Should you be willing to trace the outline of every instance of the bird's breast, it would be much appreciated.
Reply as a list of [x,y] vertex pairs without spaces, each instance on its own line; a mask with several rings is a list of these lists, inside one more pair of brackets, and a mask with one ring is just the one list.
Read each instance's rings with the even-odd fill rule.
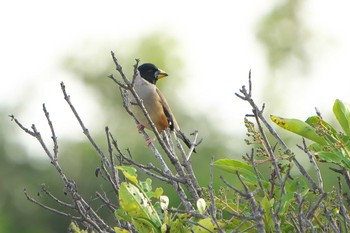
[[[144,84],[146,85],[135,85],[135,90],[138,95],[142,101],[149,115],[156,127],[159,132],[163,131],[164,129],[168,127],[168,121],[164,113],[162,105],[158,94],[154,85],[150,85]],[[136,100],[130,92],[129,95],[130,109],[134,114],[135,116],[141,124],[147,128],[147,129],[152,130],[150,125],[141,108],[137,104]]]

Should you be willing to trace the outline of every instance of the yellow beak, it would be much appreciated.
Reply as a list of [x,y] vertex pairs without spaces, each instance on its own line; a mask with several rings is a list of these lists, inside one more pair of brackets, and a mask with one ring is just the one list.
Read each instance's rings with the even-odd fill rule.
[[158,79],[161,79],[168,76],[168,74],[164,71],[160,69],[159,68],[159,72],[157,76]]

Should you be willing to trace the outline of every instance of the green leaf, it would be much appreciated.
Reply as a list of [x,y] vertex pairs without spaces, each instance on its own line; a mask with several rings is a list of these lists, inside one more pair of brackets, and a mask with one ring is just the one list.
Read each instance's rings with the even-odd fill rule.
[[349,105],[344,103],[338,99],[336,99],[334,104],[333,107],[333,112],[342,128],[346,134],[346,135],[350,136],[350,107]]
[[132,219],[131,215],[128,215],[123,209],[119,208],[117,209],[116,209],[115,213],[114,213],[116,217],[119,217],[117,218],[122,219],[128,222],[131,222],[132,220]]
[[317,143],[313,143],[309,145],[308,148],[309,149],[312,151],[316,152],[324,150],[324,146],[321,145]]
[[134,226],[137,230],[138,233],[151,233],[160,232],[161,230],[160,228],[156,227],[155,227],[153,222],[146,218],[140,217],[135,217],[132,221],[132,222]]
[[297,119],[291,119],[283,118],[271,115],[270,117],[272,121],[282,128],[292,132],[310,140],[318,143],[322,145],[326,145],[327,143],[325,139],[316,133],[316,129],[312,127],[312,126],[305,122]]
[[157,198],[155,199],[159,199],[161,195],[163,195],[164,192],[162,188],[161,187],[157,187],[159,188],[156,188],[154,192],[152,197]]
[[122,171],[123,175],[130,181],[136,184],[138,184],[137,175],[136,170],[137,172],[136,168],[128,166],[117,166],[118,170]]
[[293,181],[289,183],[289,182],[287,183],[285,188],[286,188],[287,193],[291,192],[292,193],[296,193],[298,190],[298,186],[302,197],[308,193],[309,189],[307,182],[301,177],[296,177]]
[[281,201],[281,212],[279,213],[283,214],[288,211],[288,209],[290,205],[294,206],[295,202],[295,193],[298,192],[298,185],[299,187],[299,191],[301,196],[303,197],[309,192],[309,188],[306,181],[301,177],[297,177],[291,182],[287,182],[285,186],[286,192],[287,193],[283,195]]
[[320,161],[322,162],[326,162],[333,163],[339,165],[348,169],[350,169],[350,162],[349,158],[345,157],[343,152],[341,151],[320,151],[316,153],[319,158]]
[[271,217],[271,209],[272,209],[274,204],[274,200],[273,198],[269,200],[267,196],[264,196],[262,200],[261,201],[261,205],[263,209],[265,214],[264,214],[263,218],[265,225],[270,229],[268,230],[272,230],[273,222],[272,218]]
[[273,198],[269,200],[266,195],[261,201],[261,205],[262,207],[265,211],[265,213],[270,213],[270,209],[272,208],[274,203],[274,199]]
[[69,227],[68,231],[74,233],[88,233],[88,231],[81,229],[80,229],[78,225],[73,222],[71,222],[69,226]]
[[139,183],[140,187],[145,194],[146,192],[147,197],[150,198],[153,196],[152,187],[152,180],[149,178],[147,178],[146,181],[140,181]]
[[337,133],[337,131],[327,122],[322,119],[318,116],[313,116],[309,117],[306,121],[306,123],[307,123],[313,127],[315,128],[319,125],[321,125],[329,129],[332,134],[332,135],[336,135]]
[[249,165],[243,162],[235,160],[229,159],[219,159],[214,162],[214,166],[215,166],[225,171],[236,174],[236,170],[237,171],[243,174],[254,174],[254,169]]
[[[188,226],[184,220],[187,220],[185,219],[180,218],[177,218],[173,219],[167,223],[168,227],[170,230],[170,233],[188,233],[192,232],[188,229]],[[167,233],[169,232],[169,231],[164,231]]]
[[[198,226],[197,225],[192,228],[194,229],[192,229],[194,233],[207,233],[208,231],[209,230],[212,232],[217,232],[218,229],[217,228],[216,224],[213,223],[211,219],[211,218],[207,217],[209,218],[205,218],[198,221],[198,224],[200,224],[200,226]],[[225,224],[222,221],[218,220],[218,224],[222,227],[224,227]],[[202,227],[201,226],[203,226],[208,229],[208,230],[207,230]]]
[[[256,186],[258,185],[258,183],[256,175],[253,168],[249,165],[243,162],[235,160],[229,159],[219,159],[214,162],[214,166],[215,166],[225,171],[234,174],[236,174],[237,171],[241,177],[250,184]],[[266,180],[265,181],[263,177],[259,172],[259,176],[264,186],[266,187],[270,184]]]
[[117,227],[114,227],[114,231],[117,233],[129,233],[129,231],[128,230]]
[[[136,186],[130,183],[122,182],[120,186],[119,193],[119,200],[120,206],[132,219],[134,226],[139,226],[143,229],[138,229],[137,228],[138,232],[147,232],[147,230],[151,231],[151,229],[156,229],[160,231],[161,221],[158,215],[147,196]],[[146,231],[144,231],[145,226],[147,229]]]

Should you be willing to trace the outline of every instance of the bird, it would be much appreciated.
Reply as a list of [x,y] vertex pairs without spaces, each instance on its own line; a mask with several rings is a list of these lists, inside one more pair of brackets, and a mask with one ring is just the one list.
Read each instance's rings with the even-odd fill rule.
[[[169,128],[171,132],[173,132],[185,143],[188,148],[191,148],[192,144],[190,140],[181,132],[180,128],[170,107],[167,101],[164,96],[157,87],[156,84],[158,80],[168,76],[166,72],[158,68],[152,63],[144,63],[137,68],[137,74],[135,78],[134,84],[134,88],[136,92],[142,101],[148,113],[158,132],[161,133],[166,129]],[[152,128],[143,112],[141,108],[138,104],[134,96],[129,92],[129,104],[131,112],[132,112],[141,125],[137,127],[140,129],[145,128],[152,131]]]

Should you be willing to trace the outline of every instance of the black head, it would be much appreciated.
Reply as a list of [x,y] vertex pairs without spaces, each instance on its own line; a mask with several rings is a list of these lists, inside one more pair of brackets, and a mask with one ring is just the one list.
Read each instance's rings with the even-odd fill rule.
[[157,84],[155,83],[159,80],[158,79],[168,76],[165,72],[157,68],[154,64],[149,63],[145,63],[138,67],[138,71],[140,72],[140,76],[144,79],[153,84]]

